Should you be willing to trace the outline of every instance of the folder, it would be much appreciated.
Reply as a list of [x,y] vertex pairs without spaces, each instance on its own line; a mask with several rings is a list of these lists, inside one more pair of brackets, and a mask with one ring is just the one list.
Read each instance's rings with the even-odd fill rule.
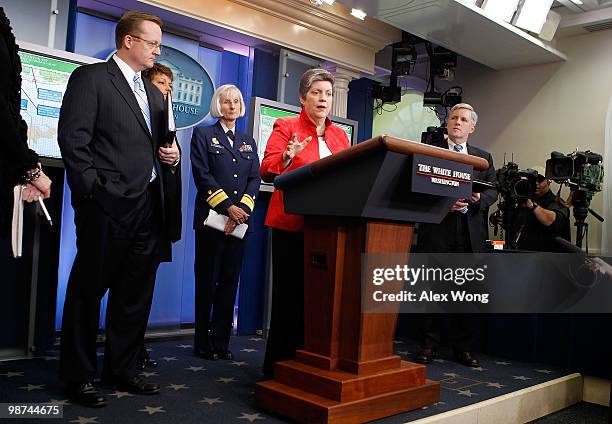
[[[227,216],[218,213],[212,209],[210,209],[208,216],[204,221],[204,225],[223,232],[225,228],[226,224],[229,219]],[[240,239],[243,239],[247,229],[248,225],[244,223],[236,226],[234,230],[230,235]]]
[[12,222],[11,239],[13,256],[19,259],[22,255],[23,227],[23,211],[22,186],[18,185],[13,188],[14,194]]
[[173,113],[173,106],[171,96],[171,92],[167,96],[167,112],[165,117],[166,125],[167,130],[165,139],[163,144],[168,146],[172,144],[175,138],[176,134],[176,125]]

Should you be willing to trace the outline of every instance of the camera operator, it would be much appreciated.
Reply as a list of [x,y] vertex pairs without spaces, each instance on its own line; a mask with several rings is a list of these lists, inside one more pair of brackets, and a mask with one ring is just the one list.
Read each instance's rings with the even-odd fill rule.
[[535,195],[533,199],[527,199],[520,203],[520,207],[515,216],[515,220],[512,224],[513,234],[512,240],[517,240],[517,249],[547,252],[560,252],[558,245],[554,240],[555,237],[561,237],[571,242],[570,229],[570,210],[550,191],[550,181],[544,177],[544,170],[540,167],[533,167],[538,173],[535,189]]

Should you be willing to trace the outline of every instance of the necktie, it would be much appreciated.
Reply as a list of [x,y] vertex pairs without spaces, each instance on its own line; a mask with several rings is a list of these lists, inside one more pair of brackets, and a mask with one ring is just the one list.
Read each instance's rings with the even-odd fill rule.
[[[463,150],[463,146],[459,144],[454,144],[454,146],[453,147],[456,152],[460,152]],[[468,211],[468,207],[465,207],[458,211],[462,214],[466,214]]]
[[232,146],[233,149],[234,139],[234,134],[232,130],[231,129],[226,132],[226,136],[227,136],[231,146]]
[[[136,99],[138,103],[144,118],[145,122],[151,134],[151,126],[150,111],[146,94],[143,83],[141,77],[137,74],[135,74],[133,80],[134,84],[133,87]],[[157,175],[154,165],[151,172],[150,182],[154,181]]]
[[144,118],[150,133],[151,131],[151,125],[150,112],[147,98],[143,83],[139,75],[135,74],[133,79],[134,83],[134,90],[136,97],[138,103]]

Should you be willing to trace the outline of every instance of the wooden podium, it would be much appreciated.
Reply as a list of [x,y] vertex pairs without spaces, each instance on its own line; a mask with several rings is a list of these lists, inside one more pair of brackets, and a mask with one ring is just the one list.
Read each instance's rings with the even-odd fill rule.
[[439,382],[426,380],[426,366],[401,360],[392,350],[397,313],[362,313],[362,255],[370,253],[405,253],[407,259],[410,250],[415,222],[440,222],[456,198],[414,191],[414,157],[430,157],[442,163],[460,163],[470,168],[487,169],[488,163],[483,159],[413,142],[381,135],[337,154],[312,163],[277,178],[274,186],[283,190],[286,211],[306,215],[304,256],[305,306],[305,334],[304,349],[297,351],[295,359],[275,364],[274,379],[257,383],[255,393],[257,405],[263,409],[305,423],[356,423],[369,421],[415,409],[439,401],[440,392]]

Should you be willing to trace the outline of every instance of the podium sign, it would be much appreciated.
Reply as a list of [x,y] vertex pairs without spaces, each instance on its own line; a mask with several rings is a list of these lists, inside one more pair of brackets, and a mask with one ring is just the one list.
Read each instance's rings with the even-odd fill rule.
[[470,165],[420,154],[415,154],[412,159],[413,165],[412,191],[414,192],[450,197],[455,199],[462,198],[470,198],[472,193],[472,183],[473,167]]

